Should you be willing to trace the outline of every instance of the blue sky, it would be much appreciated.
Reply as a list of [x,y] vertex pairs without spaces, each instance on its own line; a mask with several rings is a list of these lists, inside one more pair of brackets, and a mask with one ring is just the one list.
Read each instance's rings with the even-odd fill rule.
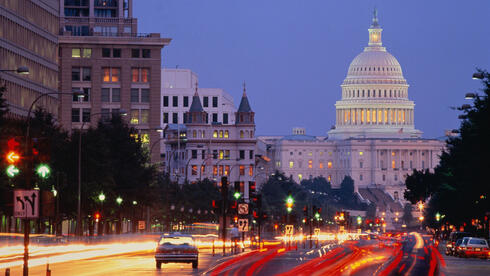
[[298,126],[305,127],[309,135],[324,135],[335,122],[335,102],[341,98],[340,85],[345,77],[350,62],[367,44],[373,8],[377,7],[380,24],[383,28],[383,44],[400,62],[405,77],[410,85],[409,98],[415,102],[415,128],[422,130],[426,138],[442,136],[444,130],[459,127],[458,112],[449,107],[465,104],[464,93],[481,89],[481,84],[470,78],[476,67],[490,69],[490,37],[487,18],[490,11],[490,0],[436,0],[432,1],[414,0],[378,0],[192,0],[138,0],[133,3],[134,15],[139,21],[139,33],[158,32],[173,39],[170,45],[163,50],[163,67],[189,68],[198,74],[200,87],[212,87],[223,88],[235,98],[235,105],[239,104],[242,82],[246,81],[250,104],[256,113],[257,135],[280,135],[289,134],[292,128]]

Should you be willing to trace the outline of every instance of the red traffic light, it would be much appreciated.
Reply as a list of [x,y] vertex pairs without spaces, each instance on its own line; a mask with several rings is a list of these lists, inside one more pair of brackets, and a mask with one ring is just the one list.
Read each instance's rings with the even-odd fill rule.
[[253,214],[253,216],[254,218],[258,218],[258,215],[256,211],[254,209]]
[[98,222],[100,220],[101,216],[99,212],[96,212],[94,215],[95,221]]
[[15,138],[10,138],[12,139],[9,139],[7,143],[8,147],[11,150],[15,150],[18,146],[19,148],[20,144]]

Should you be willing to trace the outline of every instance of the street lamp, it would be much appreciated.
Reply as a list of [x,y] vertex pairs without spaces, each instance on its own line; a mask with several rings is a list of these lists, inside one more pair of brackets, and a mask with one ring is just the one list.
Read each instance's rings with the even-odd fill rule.
[[133,205],[137,205],[137,201],[133,200],[132,203]]
[[102,193],[104,192],[101,192],[98,197],[99,201],[103,202],[105,199],[106,198],[104,194]]
[[[77,208],[77,218],[76,231],[76,235],[81,236],[82,231],[81,218],[81,176],[82,172],[81,163],[82,152],[81,148],[82,140],[82,131],[86,122],[88,122],[83,120],[83,115],[82,117],[82,121],[83,121],[79,131],[78,155],[78,187]],[[123,109],[120,109],[119,114],[121,116],[126,116],[128,112]],[[91,113],[89,116],[88,121],[90,121],[91,116],[100,115],[104,114],[101,112],[97,112],[99,113]],[[83,95],[81,91],[77,92],[82,95]]]
[[24,66],[21,66],[16,69],[12,70],[13,69],[0,69],[0,72],[14,72],[18,74],[24,75],[28,75],[29,73],[29,68]]
[[122,204],[123,200],[119,195],[116,199],[117,204],[120,205]]

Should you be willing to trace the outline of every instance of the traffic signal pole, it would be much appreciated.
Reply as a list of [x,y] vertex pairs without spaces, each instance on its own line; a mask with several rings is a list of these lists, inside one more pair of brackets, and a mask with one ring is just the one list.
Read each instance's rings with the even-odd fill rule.
[[226,253],[226,219],[227,199],[228,191],[227,177],[222,177],[221,182],[222,203],[222,229],[223,249],[223,257]]

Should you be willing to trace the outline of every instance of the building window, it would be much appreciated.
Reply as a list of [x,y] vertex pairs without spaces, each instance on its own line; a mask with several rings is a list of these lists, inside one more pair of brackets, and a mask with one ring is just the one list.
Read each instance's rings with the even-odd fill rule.
[[303,176],[301,175],[303,174],[298,174],[298,177],[299,181],[302,181]]
[[102,80],[103,78],[103,82],[119,82],[120,76],[120,68],[114,68],[104,67],[106,68],[102,68],[103,75]]
[[363,176],[364,175],[360,174],[359,178],[362,182],[363,178]]
[[77,48],[73,48],[72,50],[72,54],[71,57],[74,58],[80,58],[81,56],[81,49]]
[[404,169],[404,161],[401,161],[401,168]]
[[361,157],[363,155],[363,151],[360,151],[359,154]]
[[120,102],[120,88],[114,88],[110,89],[112,90],[112,95],[111,102]]
[[313,168],[313,161],[312,160],[308,160],[308,168],[311,169]]
[[255,151],[251,150],[249,152],[249,159],[252,160],[254,159],[254,152]]
[[249,165],[249,176],[253,176],[253,169],[254,171],[253,165]]
[[414,168],[413,167],[413,164],[411,159],[409,162],[410,169]]
[[324,168],[323,162],[320,162],[319,164],[319,168],[322,169]]
[[88,109],[84,108],[83,110],[82,108],[82,122],[90,122],[90,109]]
[[425,169],[425,161],[422,161],[422,169]]
[[241,159],[245,159],[245,151],[244,150],[240,150],[239,153],[239,158]]
[[197,165],[192,165],[192,173],[190,174],[194,175],[197,175]]
[[140,56],[140,49],[131,49],[131,57],[134,58],[139,58]]
[[139,110],[137,109],[132,109],[130,113],[130,123],[133,124],[139,124]]
[[396,164],[395,160],[392,160],[392,169],[395,169],[396,168]]
[[219,150],[219,158],[220,160],[224,159],[224,151],[223,150]]
[[191,154],[192,158],[191,156],[192,159],[197,159],[197,150],[191,150]]
[[121,49],[119,49],[115,48],[114,50],[113,48],[113,57],[116,58],[121,58]]
[[83,67],[82,70],[82,81],[91,81],[91,68],[89,67]]
[[73,108],[72,111],[72,122],[80,122],[80,109],[78,108]]
[[109,120],[110,118],[110,109],[104,108],[102,109],[101,110],[101,120],[104,121],[104,122]]
[[142,109],[140,110],[141,114],[140,123],[143,124],[148,124],[149,118],[149,109]]
[[110,96],[110,89],[108,88],[102,88],[101,91],[101,101],[104,102],[109,102]]
[[72,97],[73,102],[88,102],[90,98],[90,88],[86,88],[87,87],[83,88],[73,88],[73,91],[79,91],[83,93],[83,97],[81,97],[77,95],[73,95],[73,99]]
[[178,124],[178,113],[173,113],[172,116],[173,116],[172,121],[173,124]]
[[394,180],[397,181],[398,181],[398,175],[396,173],[394,176]]
[[239,174],[240,176],[244,176],[245,174],[245,166],[244,165],[240,165],[239,168]]
[[382,175],[382,181],[385,181],[386,180],[386,176],[384,175]]
[[168,107],[169,105],[169,97],[168,96],[164,96],[163,99],[163,105],[164,107]]
[[145,58],[150,58],[151,56],[151,50],[149,49],[142,49],[142,57]]
[[144,103],[149,103],[150,101],[150,90],[148,89],[141,89],[141,102]]
[[331,182],[331,178],[332,180],[331,175],[328,175],[327,177],[327,181],[330,182]]
[[218,97],[212,97],[212,107],[214,107],[214,108],[218,107]]
[[362,168],[363,168],[363,162],[361,162],[363,161],[359,162],[359,167]]
[[106,58],[110,57],[110,55],[111,49],[109,48],[102,48],[102,57],[106,57]]
[[332,163],[333,162],[329,161],[327,163],[327,168],[331,169],[332,167]]
[[209,101],[208,97],[203,97],[203,107],[208,107],[209,105]]
[[224,159],[229,160],[230,158],[230,150],[225,150],[224,153]]
[[244,138],[244,134],[243,130],[240,130],[240,138]]
[[132,75],[132,82],[138,82],[139,80],[139,72],[138,68],[133,68],[131,69]]
[[130,99],[131,103],[138,103],[139,101],[139,89],[132,88],[130,92]]
[[163,113],[163,123],[168,124],[168,113]]
[[293,161],[289,161],[289,168],[293,169],[292,168],[294,167],[294,162]]
[[229,131],[227,130],[225,130],[224,134],[224,138],[229,138]]
[[188,96],[184,96],[183,99],[183,105],[184,107],[188,107],[189,103],[189,97]]
[[172,99],[172,106],[174,107],[178,107],[178,96],[173,96]]
[[223,124],[228,124],[228,114],[227,113],[223,113]]
[[212,122],[218,122],[218,114],[217,113],[213,113],[212,116]]
[[80,67],[72,67],[72,81],[80,81]]

